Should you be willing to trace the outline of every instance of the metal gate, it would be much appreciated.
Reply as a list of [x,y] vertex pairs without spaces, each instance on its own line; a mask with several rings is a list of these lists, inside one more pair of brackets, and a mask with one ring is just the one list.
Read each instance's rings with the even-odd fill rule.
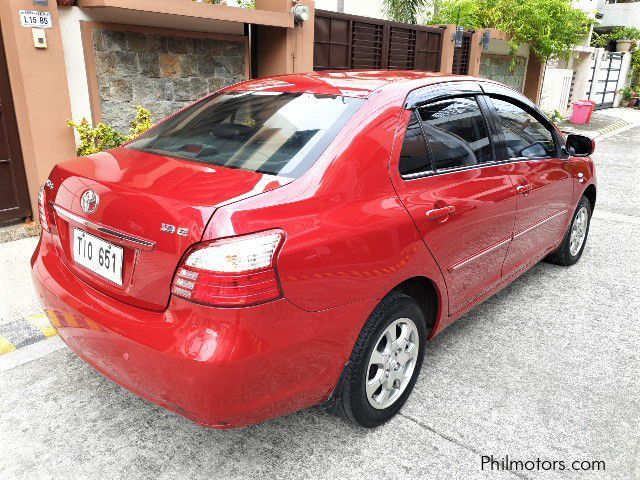
[[468,75],[471,49],[471,40],[473,32],[471,31],[465,31],[463,35],[461,47],[455,47],[454,51],[452,69],[452,73],[456,75]]
[[400,23],[322,10],[315,11],[314,56],[314,70],[379,69],[390,69],[439,71],[443,36],[443,30],[439,28]]
[[14,109],[11,93],[2,36],[0,31],[0,222],[23,218],[31,215],[27,185],[22,158]]
[[612,107],[618,87],[624,53],[614,52],[597,52],[592,61],[590,76],[587,85],[587,98],[596,102],[596,108],[605,108]]

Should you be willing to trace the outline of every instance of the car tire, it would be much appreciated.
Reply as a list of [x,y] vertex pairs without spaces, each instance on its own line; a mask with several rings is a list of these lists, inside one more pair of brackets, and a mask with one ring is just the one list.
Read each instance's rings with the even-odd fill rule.
[[[390,294],[381,301],[370,316],[359,335],[349,361],[345,366],[341,379],[334,395],[333,411],[349,421],[367,428],[377,427],[390,419],[401,409],[414,387],[422,365],[427,337],[425,317],[418,303],[410,296],[395,292]],[[396,339],[395,344],[389,341],[395,333]],[[384,363],[375,363],[385,357]],[[383,390],[388,392],[385,401]],[[379,388],[374,384],[380,382]]]
[[587,240],[592,212],[591,205],[588,199],[584,196],[582,196],[575,211],[571,222],[563,240],[559,248],[550,254],[545,260],[558,265],[567,266],[575,264],[580,258],[584,250]]

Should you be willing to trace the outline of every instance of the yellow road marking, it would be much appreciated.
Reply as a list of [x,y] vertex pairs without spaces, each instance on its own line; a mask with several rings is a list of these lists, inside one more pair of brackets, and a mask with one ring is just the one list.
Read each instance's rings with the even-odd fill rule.
[[47,316],[54,327],[59,328],[61,326],[59,321],[55,312],[51,310],[46,310],[46,312]]
[[57,335],[57,330],[52,325],[47,318],[46,314],[44,312],[26,317],[26,320],[32,325],[40,330],[44,336],[48,337],[52,336]]
[[11,342],[4,337],[0,335],[0,355],[14,351],[17,348]]

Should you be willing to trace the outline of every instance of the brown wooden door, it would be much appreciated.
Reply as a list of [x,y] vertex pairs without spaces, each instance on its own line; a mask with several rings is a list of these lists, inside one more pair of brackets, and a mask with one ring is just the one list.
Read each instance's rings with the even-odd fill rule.
[[9,80],[2,36],[0,31],[0,222],[8,221],[27,217],[31,215],[28,190],[21,152],[17,127]]

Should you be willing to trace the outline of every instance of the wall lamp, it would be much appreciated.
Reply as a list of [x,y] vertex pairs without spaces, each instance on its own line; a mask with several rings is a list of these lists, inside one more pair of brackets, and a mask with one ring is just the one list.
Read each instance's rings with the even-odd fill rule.
[[308,6],[299,4],[297,0],[295,0],[293,8],[292,6],[291,12],[294,17],[294,23],[297,25],[301,25],[306,21],[310,19],[310,10]]

